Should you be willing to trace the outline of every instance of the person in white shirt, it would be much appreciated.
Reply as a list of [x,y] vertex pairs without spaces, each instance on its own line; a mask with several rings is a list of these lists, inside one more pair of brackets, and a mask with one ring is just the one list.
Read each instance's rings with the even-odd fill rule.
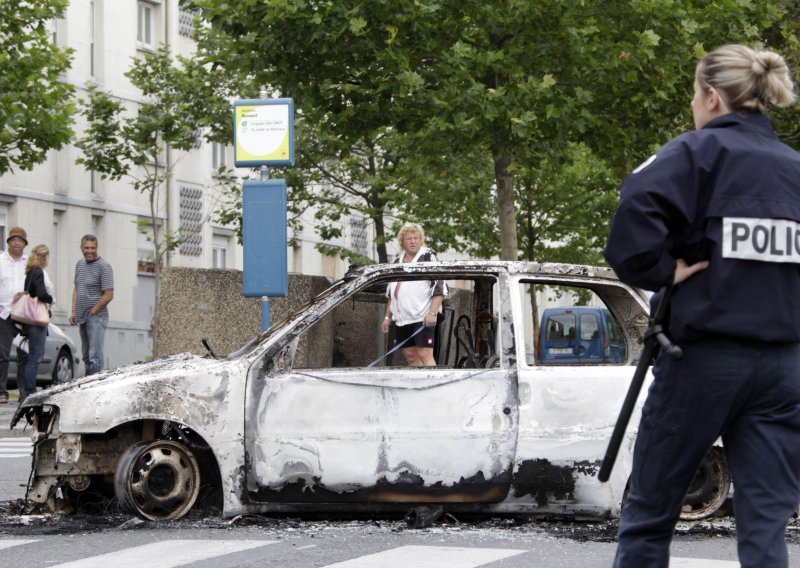
[[[19,331],[10,315],[14,298],[17,293],[23,291],[25,279],[25,268],[28,257],[23,250],[28,244],[26,232],[22,227],[12,227],[8,234],[6,250],[0,256],[0,404],[8,404],[7,384],[9,363],[12,343]],[[18,350],[18,359],[17,368],[21,368],[28,356],[23,350]]]
[[[408,364],[412,366],[435,366],[436,362],[433,353],[434,339],[437,316],[446,293],[446,286],[442,281],[420,280],[395,282],[389,284],[387,291],[388,298],[384,320],[381,325],[381,329],[384,334],[388,333],[392,322],[395,327],[394,339],[395,345],[404,344],[403,353]],[[422,227],[415,223],[406,223],[398,232],[398,239],[402,252],[395,262],[403,263],[424,262],[433,262],[438,260],[434,251],[424,246],[424,233]]]

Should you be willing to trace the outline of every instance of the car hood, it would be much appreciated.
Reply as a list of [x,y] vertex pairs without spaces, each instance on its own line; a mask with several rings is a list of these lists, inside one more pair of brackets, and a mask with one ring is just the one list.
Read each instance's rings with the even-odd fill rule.
[[159,359],[150,363],[130,365],[46,389],[28,397],[18,408],[12,420],[12,426],[31,408],[46,405],[59,406],[63,427],[90,431],[96,429],[104,430],[126,420],[154,418],[175,420],[181,422],[193,421],[209,425],[218,414],[220,406],[231,397],[231,391],[238,393],[243,390],[246,363],[244,359],[215,359],[184,353]]

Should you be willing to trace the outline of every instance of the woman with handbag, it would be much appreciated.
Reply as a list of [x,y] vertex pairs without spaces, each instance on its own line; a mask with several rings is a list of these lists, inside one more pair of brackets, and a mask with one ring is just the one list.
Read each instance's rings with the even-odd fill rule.
[[[19,389],[20,395],[19,399],[20,403],[28,396],[36,392],[36,380],[39,365],[43,357],[48,327],[46,322],[43,326],[25,323],[23,327],[23,334],[27,336],[28,344],[28,356],[27,360],[18,372]],[[48,278],[44,270],[48,264],[49,250],[45,244],[35,245],[31,251],[26,266],[26,274],[24,289],[29,296],[36,299],[41,303],[51,304],[55,301],[52,296],[52,285],[48,288]]]

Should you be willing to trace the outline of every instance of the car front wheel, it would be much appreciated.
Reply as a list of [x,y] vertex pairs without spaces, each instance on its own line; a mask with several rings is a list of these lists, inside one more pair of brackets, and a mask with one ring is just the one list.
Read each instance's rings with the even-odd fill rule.
[[58,354],[52,372],[52,384],[62,384],[72,380],[74,376],[73,371],[73,362],[71,354],[67,348],[62,348]]
[[183,444],[170,440],[141,441],[130,447],[120,458],[115,474],[114,483],[116,499],[122,510],[149,520],[158,521],[179,519],[188,513],[194,505],[199,493],[201,477],[199,465],[193,453]]

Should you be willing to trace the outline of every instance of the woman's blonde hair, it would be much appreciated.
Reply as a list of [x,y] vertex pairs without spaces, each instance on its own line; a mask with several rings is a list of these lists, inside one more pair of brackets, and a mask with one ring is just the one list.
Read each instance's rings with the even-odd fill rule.
[[696,80],[703,90],[713,87],[720,92],[728,107],[733,112],[742,111],[764,113],[769,102],[781,108],[795,102],[794,88],[787,64],[781,56],[774,52],[755,50],[743,45],[732,44],[718,48],[701,59],[696,70]]
[[401,249],[405,250],[403,246],[403,241],[406,235],[410,233],[416,233],[420,235],[420,239],[423,244],[425,239],[424,231],[420,225],[416,223],[406,222],[400,229],[397,235],[397,238]]
[[36,268],[44,268],[46,260],[49,255],[49,250],[47,246],[43,244],[39,244],[32,248],[27,261],[25,270],[26,274]]

